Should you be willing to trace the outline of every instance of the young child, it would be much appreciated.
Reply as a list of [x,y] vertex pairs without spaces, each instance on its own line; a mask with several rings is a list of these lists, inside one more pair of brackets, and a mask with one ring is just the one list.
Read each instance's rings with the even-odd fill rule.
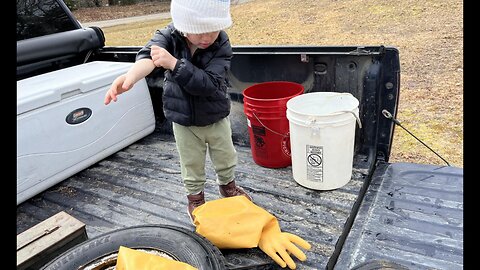
[[149,74],[157,67],[165,69],[163,91],[163,110],[166,118],[172,122],[174,135],[181,162],[181,173],[188,200],[188,213],[193,223],[192,210],[205,203],[204,188],[206,180],[205,165],[207,150],[216,171],[220,196],[227,197],[242,195],[251,200],[250,196],[241,188],[235,184],[234,173],[237,162],[237,154],[231,137],[232,133],[228,116],[230,112],[230,102],[227,92],[226,77],[233,53],[227,34],[224,30],[232,25],[230,13],[230,0],[171,0],[171,11],[172,23],[162,30],[157,30],[152,39],[138,52],[135,63],[127,73],[116,78],[107,92],[104,101],[106,105],[112,101],[117,102],[117,95],[131,89],[135,83]]

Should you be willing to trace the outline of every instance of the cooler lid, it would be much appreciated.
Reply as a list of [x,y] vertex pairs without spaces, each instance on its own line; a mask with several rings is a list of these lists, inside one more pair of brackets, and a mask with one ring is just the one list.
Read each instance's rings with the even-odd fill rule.
[[95,61],[43,74],[17,81],[17,115],[54,103],[73,96],[85,93],[104,86],[110,85],[116,77],[128,71],[133,63],[103,61]]

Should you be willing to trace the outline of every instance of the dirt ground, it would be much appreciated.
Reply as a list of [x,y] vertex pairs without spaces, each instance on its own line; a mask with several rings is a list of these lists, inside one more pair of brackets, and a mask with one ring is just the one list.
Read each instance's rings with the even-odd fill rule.
[[138,3],[134,5],[130,5],[120,6],[120,5],[86,8],[77,9],[72,12],[80,22],[89,22],[116,19],[128,17],[139,16],[158,13],[164,12],[168,12],[170,8],[170,4],[169,0],[164,2],[148,2]]
[[[456,0],[428,0],[424,1],[408,0],[306,0],[302,1],[290,0],[251,0],[246,3],[233,5],[231,11],[234,24],[227,31],[233,45],[313,45],[317,46],[358,45],[383,45],[397,47],[400,53],[401,67],[400,101],[397,118],[407,129],[442,156],[452,165],[463,168],[463,2]],[[396,127],[390,162],[410,162],[445,165],[443,161],[400,127]],[[134,6],[117,6],[85,9],[74,11],[74,15],[82,22],[95,21],[169,11],[169,2],[138,4]],[[143,45],[152,32],[148,32],[139,43]],[[107,35],[110,29],[104,29]]]

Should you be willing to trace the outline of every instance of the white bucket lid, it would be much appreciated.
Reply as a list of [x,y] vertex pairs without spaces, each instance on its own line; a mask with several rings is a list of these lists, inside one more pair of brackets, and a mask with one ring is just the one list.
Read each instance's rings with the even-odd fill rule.
[[286,105],[288,110],[298,114],[313,116],[326,116],[344,113],[347,112],[352,112],[358,108],[359,102],[351,93],[329,92],[310,92],[295,97],[289,100]]

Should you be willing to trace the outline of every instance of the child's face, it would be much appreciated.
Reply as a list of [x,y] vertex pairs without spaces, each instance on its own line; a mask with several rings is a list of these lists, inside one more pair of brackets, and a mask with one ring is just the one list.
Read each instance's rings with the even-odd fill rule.
[[210,46],[217,39],[220,32],[221,31],[217,31],[213,32],[198,34],[186,34],[187,39],[195,46],[199,48],[204,49]]

